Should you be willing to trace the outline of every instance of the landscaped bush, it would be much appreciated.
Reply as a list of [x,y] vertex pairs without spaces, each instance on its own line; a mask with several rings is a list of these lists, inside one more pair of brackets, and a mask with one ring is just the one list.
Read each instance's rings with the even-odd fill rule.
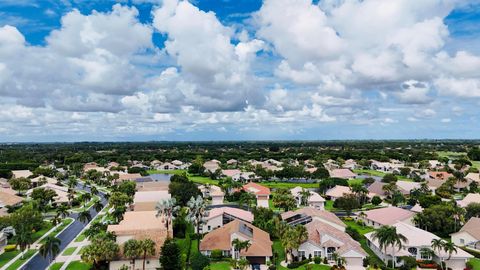
[[212,260],[217,261],[222,259],[223,257],[222,250],[212,250],[210,256]]
[[4,249],[5,252],[10,252],[16,250],[16,245],[6,245]]
[[316,264],[320,264],[322,261],[321,257],[315,257],[314,260],[315,265]]
[[353,218],[351,217],[343,217],[343,220],[346,221],[353,221]]
[[291,263],[288,266],[287,264],[287,268],[292,269],[299,268],[301,266],[306,264],[310,262],[310,260],[306,259],[308,260],[296,261],[295,261]]
[[362,235],[354,228],[350,226],[347,226],[347,228],[345,230],[346,233],[351,236],[354,240],[359,241],[362,237]]
[[433,269],[437,269],[439,266],[433,261],[430,260],[426,261],[417,261],[417,263],[420,268]]
[[197,253],[192,257],[191,262],[191,266],[192,270],[202,270],[207,266],[211,263],[210,262],[209,258],[200,253]]
[[328,264],[328,260],[327,257],[324,257],[323,260],[323,264]]

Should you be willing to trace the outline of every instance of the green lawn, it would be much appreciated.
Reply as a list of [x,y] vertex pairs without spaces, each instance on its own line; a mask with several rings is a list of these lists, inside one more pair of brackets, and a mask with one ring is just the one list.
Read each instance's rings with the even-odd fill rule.
[[473,270],[480,270],[480,259],[476,258],[472,258],[474,259],[470,259],[470,263],[471,262],[473,266]]
[[51,270],[58,270],[63,266],[64,262],[60,262],[52,264],[50,268],[48,269]]
[[63,253],[61,254],[65,256],[72,255],[74,253],[77,248],[78,247],[70,247],[66,249],[65,249]]
[[85,240],[86,237],[83,233],[81,234],[76,238],[75,239],[74,241],[77,242],[83,242],[81,241]]
[[89,264],[79,261],[73,261],[65,268],[68,270],[90,270],[92,266]]
[[15,251],[6,252],[0,255],[0,266],[1,268],[3,266],[20,253],[18,250],[15,250]]
[[[366,169],[362,169],[358,170],[353,170],[354,173],[368,175],[373,176],[382,177],[387,174],[387,173],[379,171]],[[397,175],[398,180],[408,181],[412,181],[412,179],[406,177],[401,175]],[[358,179],[353,179],[356,180]]]
[[[285,260],[285,256],[284,249],[280,241],[278,240],[277,240],[273,242],[273,244],[272,248],[274,253],[277,254],[278,258],[276,258],[277,268],[277,269],[282,270],[287,270],[289,269],[280,265],[280,262]],[[331,269],[330,266],[322,265],[311,264],[312,266],[311,270],[326,270]],[[303,266],[294,269],[301,270],[306,270],[305,266]]]
[[356,223],[356,221],[347,221],[343,220],[344,223],[349,226],[357,230],[360,234],[364,235],[370,232],[374,231],[374,228],[369,226],[362,226]]
[[40,238],[51,229],[52,229],[53,225],[49,222],[45,222],[44,224],[44,228],[34,233],[33,234],[33,242],[37,241]]
[[480,161],[471,161],[472,163],[472,167],[474,167],[478,169],[480,169]]
[[466,152],[461,152],[443,151],[439,151],[435,153],[440,157],[454,158],[458,158],[464,156],[468,155],[467,154]]
[[154,174],[173,174],[180,175],[186,172],[186,170],[147,170],[147,172],[149,175]]
[[213,270],[230,270],[231,268],[230,263],[226,262],[219,262],[217,263],[213,263],[210,265],[210,269]]
[[330,211],[337,209],[333,207],[334,201],[330,200],[326,200],[325,205],[325,210]]
[[349,179],[348,182],[349,186],[355,185],[356,184],[363,184],[363,179],[359,178],[354,178],[356,179]]
[[25,253],[23,260],[21,258],[17,260],[6,269],[7,270],[14,270],[18,269],[22,265],[29,259],[37,252],[37,250],[31,249]]
[[[55,229],[55,230],[50,233],[50,235],[55,236],[59,233],[66,227],[73,222],[73,219],[71,218],[67,218],[63,220],[61,225]],[[45,242],[45,238],[39,242],[43,244]]]
[[265,182],[267,181],[259,183],[262,185],[271,188],[293,188],[299,186],[303,188],[318,188],[320,184],[316,183],[300,183],[280,182]]

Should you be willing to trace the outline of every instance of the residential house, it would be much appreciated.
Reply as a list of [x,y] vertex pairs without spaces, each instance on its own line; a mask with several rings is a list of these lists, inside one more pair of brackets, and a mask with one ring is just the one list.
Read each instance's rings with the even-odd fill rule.
[[[213,250],[221,250],[224,257],[231,257],[235,259],[244,258],[251,264],[252,269],[266,269],[272,255],[272,242],[268,233],[258,228],[247,222],[236,219],[227,224],[208,233],[204,236],[200,244],[200,249],[201,253],[207,256],[210,256]],[[243,249],[239,251],[234,250],[232,243],[233,239],[239,239],[243,241],[248,241],[250,245],[249,249]]]
[[199,185],[199,189],[202,193],[203,197],[211,197],[212,201],[211,204],[214,205],[219,205],[223,204],[224,198],[224,193],[221,189],[221,188],[215,185],[211,185],[207,186],[203,185]]
[[232,180],[237,181],[244,182],[248,182],[257,180],[261,179],[253,172],[241,172],[232,176]]
[[12,170],[12,176],[13,174],[12,178],[27,178],[33,175],[33,173],[29,170]]
[[131,208],[135,211],[155,211],[156,204],[161,201],[170,199],[171,195],[165,190],[160,190],[158,191],[137,191],[134,196],[133,205],[132,203]]
[[337,185],[337,186],[334,187],[326,191],[325,196],[329,199],[333,201],[334,201],[337,199],[346,195],[352,194],[350,187]]
[[381,171],[382,172],[395,173],[399,173],[401,168],[405,167],[405,165],[403,162],[396,160],[390,160],[390,162],[382,162],[375,160],[371,160],[371,163],[370,168],[373,170]]
[[56,184],[58,182],[57,179],[49,177],[46,177],[42,175],[36,177],[31,179],[31,182],[34,187],[39,186],[37,185],[42,185],[43,183]]
[[[119,246],[122,247],[125,242],[131,239],[139,240],[150,239],[155,242],[155,255],[147,257],[146,266],[146,270],[155,270],[160,268],[160,264],[158,259],[160,255],[160,251],[167,237],[173,237],[172,227],[170,224],[169,226],[168,232],[163,217],[157,217],[157,211],[131,211],[125,213],[122,221],[117,225],[108,225],[107,231],[116,235],[116,241]],[[110,262],[109,270],[119,270],[124,265],[131,266],[131,260],[123,256],[123,250],[121,249],[121,254],[119,259]],[[136,260],[133,269],[142,269],[143,260]]]
[[173,160],[171,163],[178,168],[179,168],[185,164],[181,161],[179,160]]
[[444,164],[437,160],[429,160],[428,163],[429,169],[435,170],[443,168]]
[[326,257],[329,262],[333,260],[334,252],[345,259],[348,270],[363,269],[363,259],[367,257],[367,253],[362,249],[360,244],[353,239],[345,231],[346,225],[337,217],[331,212],[309,208],[304,208],[296,211],[292,211],[282,214],[282,219],[290,225],[294,226],[300,224],[305,225],[308,233],[308,240],[301,244],[298,249],[293,251],[293,255],[299,260],[317,257]]
[[354,170],[359,168],[359,166],[356,161],[352,159],[347,159],[349,160],[346,160],[342,166],[342,168],[348,169],[350,170]]
[[38,188],[42,188],[50,190],[52,190],[58,195],[53,198],[55,203],[66,203],[69,201],[68,198],[68,188],[64,186],[59,186],[55,184],[47,183],[40,186],[31,189],[26,192],[26,193],[29,197],[32,194],[33,190]]
[[6,192],[5,192],[2,187],[2,190],[0,190],[0,216],[4,216],[8,215],[8,211],[7,206],[9,207],[13,207],[19,205],[23,200],[23,198],[19,196]]
[[385,225],[392,225],[398,222],[403,222],[407,224],[413,224],[413,218],[415,214],[414,212],[404,209],[392,206],[388,207],[369,210],[364,212],[365,215],[362,217],[359,216],[358,218],[364,220],[365,224],[373,227],[378,228]]
[[222,170],[222,176],[227,177],[233,178],[236,174],[237,175],[241,174],[241,171],[238,169],[229,169],[225,170]]
[[213,208],[208,211],[208,216],[204,218],[205,222],[202,228],[200,233],[206,233],[223,226],[236,219],[243,221],[243,222],[252,223],[254,219],[254,217],[252,213],[248,211],[239,208],[229,207],[219,207],[217,208]]
[[430,179],[438,180],[442,180],[443,181],[447,180],[451,177],[453,177],[453,174],[443,171],[429,171],[428,174]]
[[167,162],[160,164],[155,167],[158,170],[175,170],[179,168],[175,165],[171,163]]
[[324,164],[323,162],[323,166],[328,170],[339,169],[340,167],[337,162],[331,159],[328,159]]
[[257,202],[257,206],[260,207],[269,208],[269,197],[271,193],[269,188],[253,182],[250,182],[242,187],[243,190],[250,193],[254,194],[256,197]]
[[372,198],[375,196],[380,196],[378,197],[384,198],[386,195],[385,191],[383,189],[384,186],[387,185],[387,184],[380,181],[376,181],[369,185],[367,189],[369,193],[368,194],[369,197]]
[[478,173],[468,173],[465,177],[466,180],[470,182],[478,182],[476,183],[480,184],[480,174]]
[[237,165],[238,164],[238,160],[234,159],[231,159],[227,160],[226,164],[229,165]]
[[474,203],[480,203],[480,194],[476,193],[469,193],[461,200],[456,203],[459,205],[459,206],[464,208],[468,206],[469,204]]
[[329,171],[330,177],[335,178],[350,179],[355,178],[358,176],[349,169],[334,169]]
[[458,232],[451,234],[451,239],[454,244],[460,246],[465,247],[476,250],[478,252],[480,252],[480,218],[476,217],[472,217],[463,226]]
[[[312,191],[308,190],[310,195],[309,196],[307,200],[307,206],[312,207],[319,210],[324,210],[325,199],[317,193]],[[301,207],[300,206],[302,202],[302,192],[304,188],[298,186],[290,190],[293,197],[296,199],[297,203],[297,207]]]
[[[396,260],[396,264],[400,267],[403,263],[401,257],[404,256],[408,256],[413,257],[418,260],[433,260],[439,263],[444,260],[447,267],[456,270],[466,269],[465,263],[473,256],[466,252],[458,248],[457,247],[457,252],[453,252],[450,259],[448,261],[449,254],[442,249],[438,250],[434,250],[431,247],[432,240],[439,239],[439,237],[431,233],[404,222],[399,222],[392,224],[396,229],[397,233],[401,234],[408,239],[402,243],[403,247],[400,249],[397,247],[388,246],[385,253],[385,248],[381,249],[378,240],[373,237],[374,232],[367,233],[365,236],[367,238],[369,247],[374,251],[376,255],[383,260]],[[433,250],[435,255],[433,257],[424,257],[425,254],[421,252],[421,248],[428,248]],[[393,256],[395,253],[395,259]]]
[[421,206],[421,205],[417,203],[418,204],[416,204],[409,210],[415,213],[419,213],[423,212],[424,208],[422,207]]
[[120,172],[119,177],[117,180],[118,182],[127,181],[135,181],[137,179],[142,178],[142,175],[139,173],[121,173]]
[[399,191],[404,195],[409,195],[413,189],[418,189],[421,187],[421,183],[417,182],[407,181],[404,181],[400,180],[396,182],[396,185]]
[[221,162],[217,160],[209,160],[211,161],[206,161],[203,165],[203,166],[207,172],[213,173],[219,169],[220,169],[220,166]]

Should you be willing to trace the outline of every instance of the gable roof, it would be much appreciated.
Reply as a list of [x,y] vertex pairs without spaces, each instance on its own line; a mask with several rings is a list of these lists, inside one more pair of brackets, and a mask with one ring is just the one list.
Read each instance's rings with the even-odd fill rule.
[[113,232],[117,235],[128,235],[136,233],[136,231],[155,230],[166,230],[165,224],[162,220],[162,217],[156,217],[157,211],[140,211],[138,212],[132,211],[125,212],[123,220],[119,224],[115,225],[108,225],[107,231]]
[[469,234],[473,237],[478,240],[480,240],[480,218],[476,217],[473,217],[468,220],[468,221],[460,230],[459,232],[465,232]]
[[[308,240],[322,247],[338,247],[337,253],[340,255],[344,255],[344,254],[353,250],[358,253],[364,258],[367,254],[362,248],[360,244],[353,239],[346,233],[318,220],[313,220],[313,221],[305,225],[308,233]],[[330,240],[325,240],[330,237],[335,239],[338,241]],[[338,243],[337,241],[342,242]]]
[[239,255],[246,256],[272,256],[271,241],[268,233],[248,223],[239,220],[235,220],[206,234],[200,244],[200,250],[202,251],[219,249],[218,250],[232,250],[232,235],[234,234],[238,235],[242,239],[247,239],[251,244],[248,250],[242,250]]
[[460,201],[458,201],[458,205],[462,207],[467,207],[469,204],[474,203],[480,203],[480,194],[476,193],[469,193]]
[[0,192],[0,205],[1,207],[15,205],[23,201],[23,198],[19,196],[5,192],[2,189]]
[[413,217],[416,213],[400,208],[391,206],[391,207],[380,208],[376,209],[369,210],[364,212],[366,215],[366,219],[370,220],[376,223],[383,225],[392,225],[400,221]]
[[256,195],[270,195],[270,190],[269,188],[258,184],[253,182],[249,182],[249,183],[243,186],[242,189],[248,192],[252,193]]
[[157,202],[171,198],[170,194],[165,190],[159,190],[157,191],[137,191],[134,196],[134,203],[145,202]]
[[253,222],[254,217],[252,213],[248,211],[242,209],[230,207],[220,207],[216,208],[212,208],[209,212],[208,216],[206,218],[207,220],[211,219],[220,215],[227,214],[247,222]]
[[379,181],[376,181],[372,183],[367,189],[369,192],[370,193],[380,196],[384,196],[385,195],[385,191],[383,190],[383,186],[384,186],[387,184]]
[[356,177],[357,175],[353,173],[350,169],[345,169],[346,168],[342,169],[334,169],[330,171],[330,177],[337,178],[341,178],[348,179]]
[[478,182],[480,183],[480,173],[469,173],[464,177],[468,180]]
[[430,178],[440,180],[446,180],[451,177],[453,177],[453,175],[447,172],[443,171],[429,171],[428,173]]
[[32,175],[34,174],[29,170],[12,170],[13,178],[27,178]]
[[[309,202],[324,202],[325,200],[324,198],[317,193],[312,191],[310,191],[310,196],[308,199]],[[302,192],[303,188],[299,186],[296,187],[289,190],[291,191],[292,196],[296,197],[300,196],[300,192]]]
[[350,188],[351,187],[337,185],[337,186],[334,187],[328,190],[325,194],[327,196],[338,198],[348,194],[351,194],[352,192]]
[[303,214],[312,217],[316,217],[333,223],[339,225],[343,227],[347,227],[346,226],[334,213],[327,211],[323,210],[319,210],[312,207],[303,207],[305,208],[301,208],[294,211],[289,211],[281,214],[282,219],[285,220],[296,215],[300,215]]

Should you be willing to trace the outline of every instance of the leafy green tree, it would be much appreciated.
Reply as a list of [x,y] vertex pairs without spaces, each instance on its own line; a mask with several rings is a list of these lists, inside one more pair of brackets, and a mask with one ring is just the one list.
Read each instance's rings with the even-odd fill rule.
[[254,216],[253,225],[267,232],[272,235],[273,235],[275,229],[274,218],[274,212],[273,210],[269,208],[259,207],[255,207],[252,212]]
[[289,189],[282,188],[278,188],[273,194],[273,204],[275,207],[283,209],[284,211],[288,211],[295,208],[297,204],[295,199],[291,193]]
[[109,206],[115,209],[119,207],[123,207],[128,204],[132,203],[133,201],[132,197],[124,193],[116,191],[117,192],[112,192],[109,199]]
[[285,250],[287,261],[287,262],[291,262],[292,260],[292,251],[296,249],[304,242],[308,239],[308,233],[304,225],[298,225],[294,227],[289,226],[285,227],[281,233],[280,240]]
[[53,236],[47,236],[44,240],[44,244],[40,247],[39,252],[40,253],[42,257],[47,258],[50,262],[59,254],[60,250],[60,248],[61,240]]
[[204,270],[210,263],[210,259],[206,256],[200,253],[195,253],[197,254],[194,254],[191,260],[191,266],[192,270]]
[[354,194],[348,194],[336,199],[333,204],[335,208],[338,208],[344,210],[347,214],[349,216],[352,214],[352,210],[360,208],[361,206],[357,198]]
[[231,243],[234,249],[234,254],[235,258],[233,259],[239,259],[240,257],[240,252],[243,250],[248,251],[248,249],[251,245],[250,241],[248,240],[244,241],[240,239],[236,238],[234,239],[233,239]]
[[21,194],[25,191],[29,189],[31,186],[31,180],[27,178],[16,178],[14,179],[10,179],[9,182],[12,188],[13,189],[17,191],[17,192]]
[[382,182],[387,183],[392,183],[397,182],[398,179],[396,175],[392,174],[385,174],[382,179]]
[[376,206],[377,206],[382,203],[382,199],[378,196],[374,196],[371,200],[371,203]]
[[24,255],[24,251],[34,242],[33,236],[33,232],[39,229],[43,226],[43,221],[41,213],[35,209],[32,204],[27,204],[22,207],[10,215],[10,223],[15,230],[16,234],[14,237],[22,253],[22,259]]
[[407,242],[407,238],[401,234],[396,232],[396,227],[390,226],[383,226],[373,231],[372,237],[374,240],[378,240],[379,248],[384,250],[384,254],[388,254],[387,249],[389,246],[392,247],[393,267],[394,269],[396,260],[395,253],[403,247],[403,244]]
[[201,193],[196,184],[191,181],[187,178],[183,176],[172,176],[170,181],[169,188],[169,192],[173,198],[175,198],[179,206],[186,206],[190,198],[199,196]]
[[163,245],[161,249],[160,258],[160,262],[162,269],[167,270],[177,270],[182,269],[181,256],[181,250],[177,243],[172,239],[168,238]]
[[480,217],[480,203],[470,203],[466,208],[466,213],[465,217],[467,220],[473,217]]
[[99,265],[103,262],[110,262],[118,256],[119,250],[119,246],[110,238],[99,235],[91,240],[91,244],[85,247],[81,251],[81,258],[84,262],[93,264],[93,269],[99,269]]
[[166,199],[158,202],[155,208],[157,212],[157,217],[160,216],[164,216],[167,231],[170,231],[170,226],[172,223],[173,218],[174,220],[174,215],[181,209],[176,205],[176,201],[175,198],[169,198],[171,199]]
[[40,208],[45,209],[45,208],[49,203],[53,201],[54,197],[58,196],[57,195],[55,191],[50,189],[40,188],[34,188],[30,196],[33,200],[36,200],[39,204]]
[[248,209],[249,211],[250,209],[250,207],[256,203],[256,198],[253,194],[248,192],[242,191],[241,193],[240,191],[239,204],[242,205],[246,205]]
[[455,210],[453,206],[449,204],[442,204],[438,205],[433,205],[430,207],[423,210],[422,213],[418,213],[414,218],[414,223],[419,227],[442,237],[448,237],[451,233],[455,232],[455,227],[457,222],[454,217],[455,213]]

